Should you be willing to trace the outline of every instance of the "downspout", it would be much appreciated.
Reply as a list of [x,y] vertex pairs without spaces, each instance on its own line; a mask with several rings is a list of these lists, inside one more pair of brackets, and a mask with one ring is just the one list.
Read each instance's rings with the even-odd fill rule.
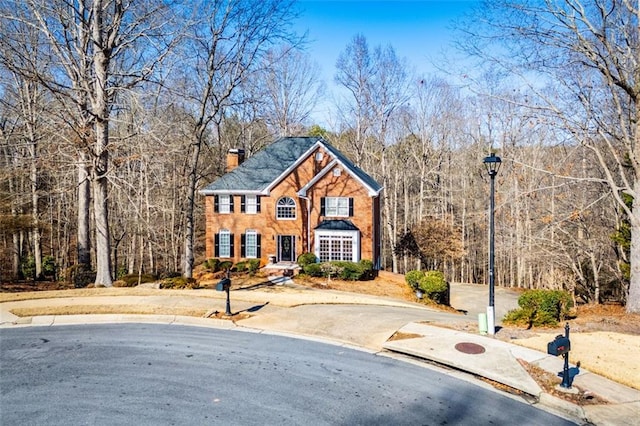
[[299,198],[306,200],[307,210],[307,252],[309,253],[311,252],[310,247],[310,221],[311,205],[310,198],[299,193],[299,195],[298,193]]

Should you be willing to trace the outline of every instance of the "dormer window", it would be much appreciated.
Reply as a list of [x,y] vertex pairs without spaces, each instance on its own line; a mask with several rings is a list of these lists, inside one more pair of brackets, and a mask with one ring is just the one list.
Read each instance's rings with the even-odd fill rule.
[[290,197],[282,197],[277,201],[276,208],[276,218],[278,219],[291,220],[296,218],[296,204],[294,200]]
[[341,176],[342,170],[338,167],[337,167],[333,169],[333,176],[337,177],[340,176]]

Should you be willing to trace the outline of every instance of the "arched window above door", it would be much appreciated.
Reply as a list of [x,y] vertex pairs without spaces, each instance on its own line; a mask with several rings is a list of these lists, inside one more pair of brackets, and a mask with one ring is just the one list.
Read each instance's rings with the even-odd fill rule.
[[296,205],[295,201],[290,197],[285,196],[281,198],[277,201],[276,208],[276,218],[278,219],[289,220],[296,219]]

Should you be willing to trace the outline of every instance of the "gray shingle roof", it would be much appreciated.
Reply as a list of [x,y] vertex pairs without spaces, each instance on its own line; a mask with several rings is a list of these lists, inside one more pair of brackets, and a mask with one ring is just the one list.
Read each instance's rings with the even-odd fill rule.
[[365,172],[361,169],[353,164],[350,160],[339,151],[327,142],[322,139],[322,142],[331,153],[341,162],[348,168],[364,183],[369,186],[371,190],[377,193],[382,189],[381,185]]
[[350,221],[345,219],[323,220],[314,230],[330,230],[334,231],[337,230],[356,231],[360,230]]
[[376,181],[363,171],[355,166],[350,160],[320,137],[287,137],[281,138],[250,157],[240,165],[230,172],[222,176],[204,188],[200,192],[205,194],[222,193],[255,193],[265,191],[289,169],[306,153],[317,144],[322,145],[366,185],[374,192],[379,192],[382,188]]

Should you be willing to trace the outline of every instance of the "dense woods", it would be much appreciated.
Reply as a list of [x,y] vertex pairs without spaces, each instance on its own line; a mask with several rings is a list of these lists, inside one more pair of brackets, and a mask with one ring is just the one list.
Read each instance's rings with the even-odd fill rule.
[[[503,159],[496,181],[496,284],[501,286],[567,289],[581,302],[628,301],[628,310],[640,310],[636,282],[640,279],[640,215],[632,209],[638,175],[637,135],[638,11],[625,1],[558,2],[558,6],[518,7],[517,2],[490,2],[472,17],[477,26],[459,25],[474,37],[462,35],[461,53],[479,61],[469,70],[417,76],[409,63],[396,55],[393,46],[370,46],[364,36],[355,34],[334,65],[335,82],[321,82],[319,67],[305,52],[305,39],[293,31],[297,10],[292,0],[215,0],[192,3],[112,0],[0,1],[0,280],[66,278],[88,273],[96,283],[107,285],[122,274],[179,272],[189,277],[204,257],[203,201],[196,191],[224,172],[226,151],[242,147],[249,156],[281,135],[322,135],[383,185],[383,267],[388,270],[439,269],[451,281],[482,283],[487,282],[489,178],[481,160],[493,151]],[[333,112],[329,123],[314,123],[313,108],[320,103]]]

